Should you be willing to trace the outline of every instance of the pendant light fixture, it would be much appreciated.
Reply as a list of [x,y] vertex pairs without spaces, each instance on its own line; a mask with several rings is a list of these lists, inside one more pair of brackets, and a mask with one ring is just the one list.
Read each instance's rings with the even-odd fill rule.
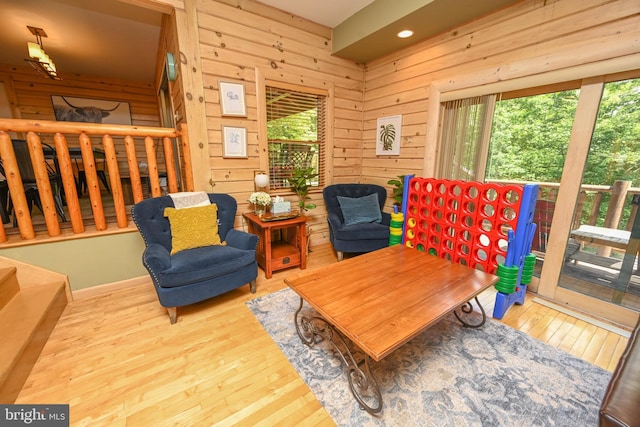
[[26,26],[29,30],[36,38],[36,42],[27,42],[29,58],[25,59],[37,72],[46,77],[56,80],[62,80],[59,76],[55,65],[51,58],[45,53],[42,42],[42,37],[47,37],[46,32],[41,28]]

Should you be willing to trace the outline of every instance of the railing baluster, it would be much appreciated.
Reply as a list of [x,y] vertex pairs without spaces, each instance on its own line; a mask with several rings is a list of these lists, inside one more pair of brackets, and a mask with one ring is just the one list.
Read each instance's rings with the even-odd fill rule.
[[81,133],[79,138],[83,164],[85,172],[89,194],[96,230],[101,231],[107,229],[107,227],[100,190],[100,186],[96,170],[92,144],[88,135],[84,133]]
[[79,234],[85,232],[80,204],[78,199],[76,183],[71,160],[68,149],[66,137],[60,133],[54,134],[54,142],[57,156],[60,167],[60,171],[67,205],[72,228],[74,234]]
[[191,155],[190,149],[190,145],[187,126],[184,122],[181,126],[181,143],[183,164],[182,166],[185,191],[194,191],[194,184]]
[[[611,194],[604,220],[604,227],[617,229],[623,212],[627,194],[632,182],[630,181],[626,181],[616,180],[611,188]],[[610,247],[598,247],[596,254],[603,256],[610,256],[612,248]]]
[[41,141],[39,136],[33,132],[27,133],[27,144],[36,182],[38,195],[44,216],[49,236],[54,237],[61,234],[60,226],[47,166],[47,161],[44,155]]
[[0,134],[0,156],[2,160],[6,178],[13,207],[14,216],[18,224],[21,238],[25,240],[30,240],[35,238],[35,233],[32,222],[20,173],[12,143],[11,138],[6,132],[2,131]]
[[6,233],[4,226],[1,226],[0,229],[0,242],[7,242],[8,239]]
[[588,225],[596,225],[597,219],[599,218],[600,214],[600,208],[602,203],[603,193],[599,192],[597,192],[594,196],[594,201],[593,199],[592,207],[589,218],[588,223]]
[[583,211],[586,198],[586,192],[584,191],[580,191],[579,194],[572,222],[572,229],[578,228],[580,224],[582,211]]
[[174,153],[172,141],[168,136],[163,139],[163,150],[164,154],[166,171],[167,175],[167,185],[169,193],[173,193],[178,192],[178,187],[176,169],[174,161]]
[[135,143],[133,137],[127,135],[125,138],[125,148],[127,157],[128,165],[134,203],[138,203],[144,199],[143,194],[139,169],[135,147]]
[[107,164],[107,169],[109,176],[117,222],[119,228],[124,228],[128,226],[128,222],[122,187],[121,179],[114,142],[112,137],[106,134],[103,138],[103,146],[105,154],[105,160]]
[[158,197],[162,195],[161,188],[160,189],[157,161],[156,147],[156,143],[154,139],[150,137],[145,137],[145,147],[147,158],[149,178],[149,183],[152,197]]

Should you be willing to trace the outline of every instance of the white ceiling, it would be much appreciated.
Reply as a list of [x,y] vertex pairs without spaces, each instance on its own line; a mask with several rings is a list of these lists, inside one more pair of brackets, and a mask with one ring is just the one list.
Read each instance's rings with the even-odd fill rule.
[[49,37],[43,38],[44,49],[54,62],[61,75],[75,73],[90,76],[107,76],[129,80],[153,82],[157,49],[160,34],[161,14],[114,0],[89,1],[85,0],[0,0],[0,14],[2,21],[0,28],[0,63],[15,65],[28,65],[24,60],[27,56],[27,42],[36,42],[35,38],[27,28],[28,25],[43,28]]

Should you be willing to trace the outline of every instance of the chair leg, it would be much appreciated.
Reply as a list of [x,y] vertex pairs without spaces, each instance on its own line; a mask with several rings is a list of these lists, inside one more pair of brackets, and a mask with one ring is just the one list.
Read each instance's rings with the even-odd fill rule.
[[7,224],[11,222],[9,214],[9,192],[8,187],[6,181],[0,181],[0,215],[3,224]]
[[106,175],[105,171],[101,170],[99,170],[98,169],[97,174],[100,180],[104,186],[108,193],[111,193],[108,181]]
[[84,170],[80,171],[78,171],[78,186],[77,191],[79,195],[85,194],[84,193],[87,189],[88,191],[88,184],[86,178],[86,174]]
[[174,325],[177,321],[177,307],[167,307],[167,311],[170,319],[170,323]]
[[253,294],[255,294],[257,290],[257,283],[256,279],[255,279],[250,282],[250,292]]
[[342,251],[336,251],[338,262],[342,261],[343,259],[343,255],[344,255]]
[[62,195],[59,189],[58,188],[54,194],[54,205],[55,203],[57,213],[59,217],[62,222],[66,222],[67,221],[64,210],[64,205],[62,197]]

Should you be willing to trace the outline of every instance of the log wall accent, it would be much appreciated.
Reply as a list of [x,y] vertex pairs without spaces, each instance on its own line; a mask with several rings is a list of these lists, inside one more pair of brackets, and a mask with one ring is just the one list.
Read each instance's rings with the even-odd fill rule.
[[[441,93],[448,96],[456,91],[509,83],[532,86],[593,76],[598,70],[621,71],[640,54],[638,35],[640,24],[637,0],[524,0],[494,13],[363,65],[331,56],[331,30],[252,0],[130,0],[135,4],[167,12],[160,49],[173,52],[181,65],[178,80],[169,87],[177,122],[184,123],[187,117],[187,103],[204,103],[204,114],[192,114],[188,126],[201,121],[204,132],[191,132],[190,155],[206,152],[206,158],[194,158],[196,177],[195,188],[230,193],[239,201],[239,212],[249,209],[245,201],[253,190],[253,171],[261,169],[267,154],[259,149],[256,76],[260,73],[267,79],[305,86],[333,90],[332,145],[328,182],[370,182],[385,185],[387,180],[401,174],[414,173],[429,177],[435,173],[438,107]],[[0,66],[0,76],[16,94],[12,101],[21,118],[37,120],[53,118],[50,96],[54,94],[126,101],[130,103],[134,125],[159,125],[155,88],[151,85],[79,76],[70,77],[61,82],[43,80],[27,68]],[[376,118],[398,114],[403,116],[400,156],[379,156],[375,154]],[[218,90],[219,80],[245,83],[247,118],[221,117]],[[248,131],[248,159],[222,159],[222,125],[244,126]],[[325,211],[320,193],[312,193],[312,200],[320,206],[311,212],[313,229],[319,240],[326,239]],[[120,166],[126,161],[124,140],[113,138]],[[145,156],[144,143],[135,146],[137,157]],[[201,74],[201,80],[187,74]],[[554,72],[556,81],[548,81]],[[194,27],[182,28],[186,22]],[[190,64],[195,57],[201,62]]]

